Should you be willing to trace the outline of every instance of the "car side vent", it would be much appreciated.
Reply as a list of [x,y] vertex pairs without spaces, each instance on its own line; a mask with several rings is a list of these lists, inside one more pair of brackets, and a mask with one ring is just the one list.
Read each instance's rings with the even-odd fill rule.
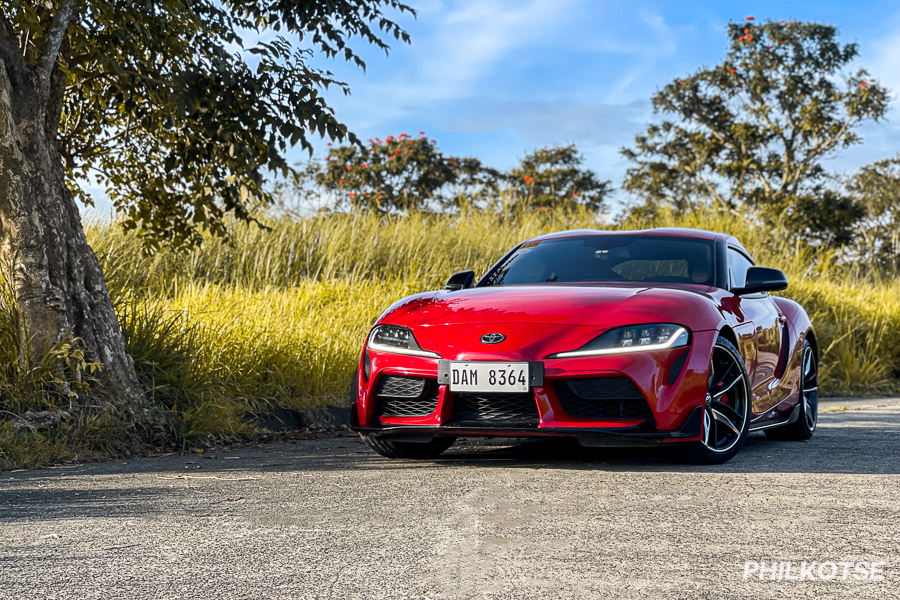
[[686,348],[677,359],[674,360],[670,367],[668,377],[668,385],[673,385],[676,381],[685,365],[688,353]]
[[364,351],[363,364],[363,369],[364,381],[368,382],[371,375],[371,359],[369,354],[367,350]]

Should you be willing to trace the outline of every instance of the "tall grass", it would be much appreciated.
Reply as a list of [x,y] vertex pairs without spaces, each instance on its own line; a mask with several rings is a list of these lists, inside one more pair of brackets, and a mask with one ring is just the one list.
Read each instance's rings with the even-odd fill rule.
[[[87,224],[87,235],[104,268],[129,348],[145,386],[168,421],[168,442],[188,446],[207,435],[250,432],[242,414],[268,407],[301,407],[345,404],[348,382],[369,326],[386,307],[403,296],[440,287],[452,272],[471,268],[480,274],[517,241],[561,229],[604,228],[590,213],[545,211],[499,213],[464,211],[456,215],[417,214],[401,218],[361,214],[317,216],[300,220],[274,217],[263,221],[267,229],[234,223],[228,240],[206,239],[201,248],[183,254],[164,250],[152,256],[142,255],[140,240],[111,224],[93,220]],[[760,264],[782,268],[792,281],[785,295],[799,301],[809,312],[818,333],[822,357],[822,390],[831,394],[895,390],[900,362],[900,282],[861,272],[835,261],[835,254],[765,228],[745,215],[709,209],[684,215],[666,211],[650,220],[633,219],[609,229],[635,229],[662,226],[692,227],[731,233],[738,237]],[[29,395],[30,400],[4,404],[18,412],[39,406],[44,395]],[[13,329],[2,320],[10,299],[0,297],[0,337]],[[0,399],[14,396],[1,388],[6,380],[0,379]]]
[[[385,307],[407,294],[440,287],[451,272],[471,268],[481,273],[517,241],[558,230],[604,227],[589,213],[540,211],[505,213],[465,211],[457,215],[419,214],[403,217],[385,217],[363,214],[318,216],[301,220],[272,218],[264,222],[268,229],[234,224],[228,240],[207,239],[201,248],[185,254],[162,252],[151,257],[140,254],[140,240],[107,224],[95,222],[88,227],[89,240],[100,258],[115,295],[153,303],[154,310],[180,315],[170,325],[180,324],[179,336],[202,346],[203,365],[192,365],[190,372],[215,374],[214,380],[227,383],[224,396],[252,408],[262,402],[291,406],[341,402],[365,331]],[[792,282],[785,294],[805,306],[816,326],[822,351],[823,389],[835,393],[889,390],[897,376],[900,344],[892,333],[900,327],[900,283],[857,271],[834,260],[834,252],[815,248],[732,211],[708,210],[684,214],[664,211],[652,220],[633,219],[608,229],[636,229],[663,226],[691,227],[731,233],[739,238],[759,263],[784,269]]]

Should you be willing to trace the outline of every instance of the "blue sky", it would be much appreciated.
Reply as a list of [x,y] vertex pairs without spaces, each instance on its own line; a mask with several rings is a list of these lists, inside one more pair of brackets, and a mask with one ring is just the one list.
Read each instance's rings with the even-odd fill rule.
[[[761,20],[801,19],[838,25],[842,42],[858,42],[861,54],[853,69],[863,67],[900,97],[900,5],[894,2],[739,2],[685,1],[670,3],[639,0],[611,2],[590,0],[406,0],[418,10],[418,17],[399,16],[398,20],[411,35],[412,45],[393,40],[389,57],[357,40],[355,47],[368,63],[366,72],[342,61],[318,60],[313,64],[330,70],[352,87],[350,97],[333,90],[324,94],[341,120],[363,139],[424,130],[446,154],[477,157],[493,167],[510,168],[529,149],[575,142],[585,158],[586,166],[618,185],[627,166],[618,153],[653,117],[649,102],[652,93],[670,80],[719,62],[726,52],[725,28],[729,20],[741,21],[750,14]],[[846,150],[830,162],[834,170],[847,172],[900,151],[900,113],[895,102],[885,123],[862,127],[863,145]],[[325,140],[313,142],[320,157],[326,152]],[[307,154],[295,149],[290,157],[303,161]]]

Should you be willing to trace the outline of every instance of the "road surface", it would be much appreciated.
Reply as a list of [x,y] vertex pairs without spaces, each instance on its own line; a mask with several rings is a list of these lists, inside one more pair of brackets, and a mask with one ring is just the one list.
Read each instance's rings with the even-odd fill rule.
[[[900,399],[825,402],[816,436],[808,443],[771,442],[759,433],[751,435],[741,453],[726,465],[707,467],[679,465],[659,451],[590,450],[562,442],[463,440],[435,461],[390,461],[373,454],[355,437],[335,437],[189,455],[175,455],[0,474],[0,598],[253,599],[357,598],[361,599],[536,598],[900,598]],[[776,572],[759,577],[752,564],[792,562],[788,574],[796,577],[803,561],[814,578],[790,582]],[[812,564],[836,563],[836,576],[828,565],[820,578]],[[854,563],[845,581],[839,562]],[[866,578],[853,570],[863,562]]]

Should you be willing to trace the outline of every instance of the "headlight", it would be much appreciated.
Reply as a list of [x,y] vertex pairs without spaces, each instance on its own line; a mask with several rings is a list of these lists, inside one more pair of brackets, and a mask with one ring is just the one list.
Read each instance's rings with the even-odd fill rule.
[[566,358],[624,353],[650,351],[686,346],[689,342],[689,332],[685,327],[672,324],[647,324],[611,329],[577,350],[562,352],[548,356],[548,358]]
[[377,351],[417,356],[439,358],[440,354],[423,350],[418,344],[411,330],[407,327],[388,325],[381,325],[374,328],[369,337],[367,345],[368,348]]

